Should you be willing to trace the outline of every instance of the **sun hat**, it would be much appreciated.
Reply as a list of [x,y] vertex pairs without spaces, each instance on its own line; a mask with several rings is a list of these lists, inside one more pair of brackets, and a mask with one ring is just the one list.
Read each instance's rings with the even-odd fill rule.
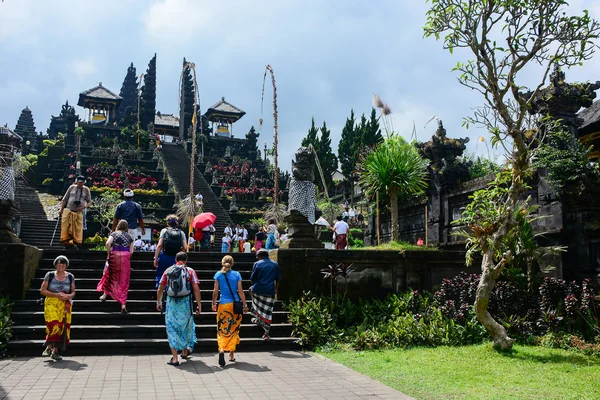
[[57,267],[56,266],[59,261],[65,261],[65,262],[68,268],[69,264],[69,261],[67,257],[63,255],[59,255],[54,259],[53,266]]
[[130,198],[134,196],[134,194],[133,190],[129,189],[125,189],[123,192],[123,196],[127,198]]

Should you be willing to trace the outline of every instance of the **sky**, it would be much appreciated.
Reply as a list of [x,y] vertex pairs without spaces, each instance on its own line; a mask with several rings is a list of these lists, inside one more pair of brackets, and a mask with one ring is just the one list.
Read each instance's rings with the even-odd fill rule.
[[[58,115],[66,99],[75,106],[79,93],[101,83],[115,93],[119,92],[129,64],[133,62],[139,75],[146,70],[149,60],[157,53],[157,111],[178,114],[178,89],[183,57],[195,63],[202,111],[224,98],[247,113],[233,127],[234,137],[243,137],[253,124],[257,129],[261,115],[261,90],[266,63],[273,67],[277,86],[280,168],[289,171],[294,153],[310,126],[313,116],[318,127],[325,121],[331,131],[333,148],[336,153],[342,129],[352,108],[357,115],[370,114],[373,94],[377,93],[391,108],[393,129],[408,139],[413,138],[413,129],[419,141],[427,141],[437,128],[436,119],[442,120],[449,137],[471,137],[466,150],[478,154],[501,158],[480,136],[489,138],[483,129],[462,127],[463,118],[472,114],[473,108],[482,104],[481,95],[460,85],[451,67],[467,59],[467,54],[450,54],[433,38],[422,38],[428,4],[423,0],[380,0],[376,2],[353,0],[263,0],[259,2],[246,0],[114,0],[92,1],[70,0],[4,0],[0,6],[0,123],[14,129],[22,109],[28,106],[32,111],[37,131],[46,131],[52,115]],[[259,140],[259,148],[273,143],[272,88],[268,80],[265,88],[264,121]],[[599,54],[583,66],[567,71],[567,81],[600,81],[600,58]],[[575,13],[587,8],[593,17],[600,20],[600,2],[593,0],[570,0],[571,8]],[[86,115],[82,107],[75,107],[80,117]],[[538,83],[539,75],[532,73],[532,84]]]

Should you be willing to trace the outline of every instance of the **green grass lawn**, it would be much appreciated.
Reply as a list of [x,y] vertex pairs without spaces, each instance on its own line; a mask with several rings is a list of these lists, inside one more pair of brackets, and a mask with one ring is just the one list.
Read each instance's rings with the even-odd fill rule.
[[361,352],[345,351],[322,352],[321,354],[417,399],[600,399],[600,359],[561,350],[515,345],[513,352],[506,354],[498,353],[492,349],[491,344],[487,343],[482,345],[457,347],[421,348]]
[[378,246],[369,246],[361,248],[357,248],[357,250],[370,250],[403,251],[437,251],[438,249],[434,247],[418,246],[414,244],[409,243],[400,241],[396,242],[387,242],[382,244]]

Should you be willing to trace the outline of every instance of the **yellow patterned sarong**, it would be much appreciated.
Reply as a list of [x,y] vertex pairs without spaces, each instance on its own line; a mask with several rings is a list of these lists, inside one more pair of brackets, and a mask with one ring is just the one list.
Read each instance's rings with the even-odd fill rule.
[[72,311],[71,302],[69,301],[63,301],[55,297],[46,297],[44,303],[44,316],[46,324],[46,343],[60,344],[64,349],[64,345],[69,344],[70,340],[70,335]]
[[73,244],[78,245],[82,244],[83,240],[83,212],[74,212],[66,208],[62,212],[61,227],[61,236],[60,240],[62,244],[67,245]]
[[230,352],[236,350],[236,346],[240,343],[239,332],[242,318],[242,314],[234,314],[233,309],[233,303],[227,303],[225,304],[219,304],[217,312],[217,333],[218,351]]

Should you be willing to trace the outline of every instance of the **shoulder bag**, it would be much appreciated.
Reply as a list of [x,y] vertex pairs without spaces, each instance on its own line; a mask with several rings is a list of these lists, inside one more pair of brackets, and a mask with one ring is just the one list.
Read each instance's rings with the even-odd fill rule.
[[243,314],[243,303],[240,301],[236,301],[235,299],[235,295],[232,289],[231,288],[229,281],[227,277],[227,273],[224,274],[224,276],[228,287],[231,293],[233,300],[233,308],[234,314]]

